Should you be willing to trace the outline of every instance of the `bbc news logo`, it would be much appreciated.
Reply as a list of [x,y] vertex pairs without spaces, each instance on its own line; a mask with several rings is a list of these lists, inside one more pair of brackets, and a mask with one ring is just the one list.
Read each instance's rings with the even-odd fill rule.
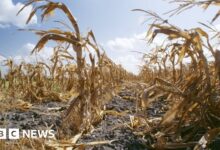
[[55,138],[55,131],[53,130],[20,130],[16,128],[10,128],[8,129],[4,128],[0,128],[0,139],[4,139],[15,140],[21,138],[47,138],[51,139]]

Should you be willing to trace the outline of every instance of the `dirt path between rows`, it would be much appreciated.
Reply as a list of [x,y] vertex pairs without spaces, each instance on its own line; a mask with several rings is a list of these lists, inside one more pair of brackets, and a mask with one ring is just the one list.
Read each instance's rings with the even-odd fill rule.
[[127,89],[125,89],[119,92],[118,96],[114,97],[110,102],[106,104],[106,110],[111,112],[119,112],[119,115],[112,113],[106,114],[104,118],[98,126],[96,126],[93,132],[89,134],[83,136],[79,141],[79,143],[83,143],[95,141],[113,140],[113,143],[104,145],[94,146],[87,148],[90,150],[122,150],[126,149],[131,150],[145,150],[150,149],[146,146],[153,142],[150,135],[143,136],[139,134],[144,134],[144,130],[146,129],[146,126],[140,127],[138,128],[132,127],[131,122],[132,118],[138,116],[136,117],[142,118],[143,116],[143,120],[138,120],[144,122],[144,116],[148,116],[151,118],[159,118],[165,111],[162,111],[164,102],[161,100],[155,103],[149,108],[138,113],[136,113],[136,100],[123,99],[124,96],[125,98],[134,97],[134,93]]

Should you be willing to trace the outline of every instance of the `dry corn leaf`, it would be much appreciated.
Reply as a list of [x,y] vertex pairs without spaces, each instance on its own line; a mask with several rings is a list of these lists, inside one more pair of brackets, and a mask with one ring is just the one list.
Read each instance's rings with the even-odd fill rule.
[[177,60],[178,63],[182,62],[183,58],[184,58],[186,53],[186,48],[188,48],[184,46],[186,45],[182,46],[182,47],[179,53],[178,62]]
[[220,11],[218,11],[212,20],[213,23],[219,16],[220,14]]
[[209,36],[208,35],[204,30],[200,28],[197,28],[195,29],[196,31],[197,32],[202,36],[206,37],[208,39]]
[[159,123],[162,125],[166,125],[169,124],[175,119],[177,114],[182,110],[180,109],[183,103],[183,101],[180,101],[178,102],[172,106],[170,110],[167,111],[169,112],[166,112],[162,119],[163,120]]

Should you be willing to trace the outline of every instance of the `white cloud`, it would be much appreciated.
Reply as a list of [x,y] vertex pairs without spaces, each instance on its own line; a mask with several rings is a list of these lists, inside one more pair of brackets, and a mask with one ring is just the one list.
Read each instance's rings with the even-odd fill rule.
[[6,58],[4,56],[0,55],[0,62],[5,60]]
[[0,71],[3,75],[5,73],[6,69],[5,65],[4,67],[4,62],[6,59],[4,56],[0,55]]
[[139,69],[139,65],[143,64],[142,63],[141,55],[134,51],[143,52],[147,52],[148,49],[145,37],[146,33],[144,32],[145,33],[137,34],[136,34],[131,37],[122,37],[124,38],[118,37],[113,40],[108,41],[105,45],[104,43],[104,48],[105,48],[107,53],[112,60],[117,64],[121,64],[124,68],[133,73],[138,74]]
[[106,45],[109,49],[113,50],[122,51],[143,51],[144,47],[146,46],[145,33],[141,33],[143,34],[136,34],[131,37],[123,37],[125,38],[118,37],[113,40],[108,41]]
[[121,64],[123,67],[124,68],[129,71],[135,74],[138,74],[139,70],[139,66],[142,64],[141,57],[142,56],[138,56],[134,54],[133,55],[131,54],[129,55],[128,53],[127,55],[121,56],[118,57],[114,59],[115,63],[117,64]]
[[[32,6],[29,6],[24,9],[18,16],[16,15],[19,10],[25,5],[21,3],[20,2],[15,4],[14,4],[12,0],[1,0],[0,3],[0,28],[5,28],[11,26],[9,25],[13,25],[22,28],[26,26],[26,21],[29,15],[33,8]],[[35,14],[30,22],[30,24],[34,24],[37,23],[37,17]]]
[[0,55],[0,71],[4,70],[3,66],[4,68],[4,62],[6,59],[4,56]]
[[36,45],[32,43],[28,43],[26,44],[22,47],[21,53],[22,51],[23,53],[24,54],[17,55],[13,57],[13,61],[14,59],[15,63],[19,63],[18,64],[23,61],[24,61],[28,63],[34,63],[38,61],[48,61],[49,59],[53,54],[53,47],[49,47],[45,46],[39,53],[33,54],[31,56],[31,52],[34,48],[35,46]]
[[129,50],[134,49],[134,43],[136,42],[134,38],[115,38],[117,39],[108,41],[107,45],[112,49],[125,50]]

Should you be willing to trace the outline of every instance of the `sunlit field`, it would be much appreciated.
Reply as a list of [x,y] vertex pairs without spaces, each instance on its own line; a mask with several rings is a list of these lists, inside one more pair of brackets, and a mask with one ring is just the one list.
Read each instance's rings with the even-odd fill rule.
[[[106,52],[93,30],[82,30],[79,18],[66,2],[61,0],[26,0],[16,13],[17,17],[28,9],[28,17],[25,21],[27,25],[32,24],[34,19],[40,18],[39,27],[16,28],[21,35],[27,32],[34,33],[38,40],[28,55],[34,62],[23,60],[18,62],[12,57],[1,58],[0,82],[0,150],[53,150],[57,149],[64,150],[128,150],[216,150],[220,149],[220,53],[218,49],[219,43],[219,26],[214,23],[219,20],[220,11],[209,15],[213,18],[204,22],[197,21],[197,26],[187,29],[177,26],[175,22],[170,21],[173,17],[177,17],[183,13],[191,15],[189,11],[193,12],[194,9],[219,9],[220,0],[170,0],[164,1],[169,5],[176,6],[164,14],[157,13],[156,10],[148,10],[133,7],[129,14],[135,14],[144,17],[142,24],[147,27],[142,40],[148,49],[139,52],[139,45],[134,45],[138,48],[131,54],[140,56],[141,60],[139,64],[132,64],[138,66],[139,72],[133,72],[111,58],[108,54],[115,51]],[[47,51],[47,45],[52,45],[52,54],[47,60],[37,59],[40,53]],[[0,27],[2,31],[8,29],[1,21],[1,10],[0,12]],[[71,5],[75,5],[76,2],[70,0]],[[13,45],[14,41],[9,41]]]

